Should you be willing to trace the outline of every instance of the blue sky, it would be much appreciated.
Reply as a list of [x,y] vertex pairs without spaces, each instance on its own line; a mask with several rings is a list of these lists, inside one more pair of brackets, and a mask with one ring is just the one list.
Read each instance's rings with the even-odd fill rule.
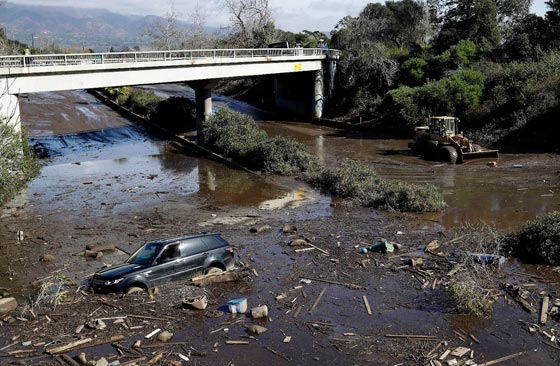
[[[374,1],[368,0],[269,0],[277,26],[282,29],[297,32],[305,29],[331,31],[341,18],[347,15],[357,15],[366,4]],[[78,0],[8,0],[8,3],[38,5],[49,5],[91,8],[102,8],[121,13],[130,14],[149,15],[147,14],[162,15],[170,6],[171,0]],[[182,19],[189,21],[189,15],[197,5],[202,9],[202,13],[206,14],[207,25],[221,27],[228,25],[228,15],[221,10],[220,0],[174,0],[175,7],[180,14]],[[545,0],[533,0],[532,11],[542,16],[546,11]]]

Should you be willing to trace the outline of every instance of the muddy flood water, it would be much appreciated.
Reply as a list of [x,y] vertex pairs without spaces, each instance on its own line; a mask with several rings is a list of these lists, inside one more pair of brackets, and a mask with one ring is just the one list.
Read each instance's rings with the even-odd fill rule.
[[[16,296],[22,305],[37,291],[37,280],[62,276],[74,285],[66,300],[47,317],[22,318],[0,330],[0,363],[9,359],[8,350],[21,350],[21,342],[65,344],[79,337],[105,338],[125,332],[124,345],[131,347],[135,340],[151,343],[143,337],[156,328],[172,330],[183,344],[164,348],[170,358],[187,351],[203,351],[204,357],[191,357],[191,363],[201,365],[320,365],[419,365],[417,354],[425,354],[441,340],[473,348],[477,363],[524,351],[502,365],[558,365],[560,352],[543,344],[540,337],[529,333],[526,326],[536,318],[502,295],[496,295],[495,312],[483,320],[450,312],[445,273],[453,269],[453,262],[424,254],[419,249],[435,238],[445,242],[452,229],[466,222],[486,221],[504,230],[516,230],[528,219],[560,208],[560,157],[549,154],[501,154],[496,167],[488,167],[489,158],[455,166],[426,161],[408,154],[406,140],[382,140],[366,134],[350,133],[303,123],[273,121],[270,113],[219,95],[216,103],[253,115],[268,134],[290,136],[303,143],[327,165],[332,166],[346,157],[371,162],[383,177],[411,182],[432,183],[442,189],[449,207],[442,213],[420,215],[378,212],[362,208],[348,208],[293,178],[252,175],[184,152],[181,148],[120,116],[85,91],[31,94],[21,100],[22,117],[32,145],[39,144],[51,153],[43,162],[41,173],[25,191],[3,209],[0,221],[0,290]],[[180,291],[163,289],[159,298],[83,295],[75,287],[100,267],[124,261],[128,254],[145,241],[197,232],[219,232],[235,246],[238,264],[255,271],[240,283],[223,283],[204,289],[210,300],[209,310],[226,310],[221,318],[180,308]],[[512,261],[498,275],[500,280],[529,285],[535,300],[544,289],[559,298],[560,274]],[[404,257],[360,253],[357,249],[382,237],[405,245],[402,253],[423,255],[427,264],[420,270],[406,268]],[[227,314],[227,301],[246,296],[250,307],[268,303],[270,320],[257,321],[243,315]],[[125,327],[109,320],[105,330],[86,329],[78,336],[74,330],[93,317],[110,318],[124,314],[151,315],[152,320],[127,319]],[[114,242],[119,249],[98,259],[83,258],[85,244]],[[146,86],[160,95],[194,97],[190,89],[178,85]],[[123,361],[134,355],[119,355],[108,343],[87,351],[88,358],[97,359],[102,355]],[[50,364],[53,358],[24,349],[19,360],[27,364]],[[303,236],[322,250],[297,252],[287,243]],[[245,326],[254,322],[270,329],[260,336],[248,336]],[[434,339],[389,339],[386,334],[425,334]],[[249,228],[268,223],[272,229],[255,234]],[[285,223],[297,225],[297,233],[282,233]],[[141,352],[148,360],[156,355],[155,349],[147,348]],[[50,263],[38,260],[45,253],[56,256]],[[364,295],[370,300],[371,316],[364,309]],[[242,340],[250,345],[227,345],[229,340]],[[17,241],[17,231],[22,231],[25,240]],[[464,341],[455,333],[467,335]]]
[[[543,154],[501,154],[496,167],[491,167],[486,164],[497,159],[483,159],[471,160],[461,165],[438,164],[410,155],[407,147],[409,140],[395,140],[377,139],[373,133],[346,132],[297,122],[270,121],[271,114],[241,102],[221,96],[214,97],[216,108],[224,104],[234,110],[251,115],[262,122],[258,125],[270,135],[290,136],[308,146],[309,151],[317,155],[324,164],[332,166],[345,158],[357,159],[372,163],[380,174],[387,178],[416,183],[432,183],[442,189],[449,207],[441,214],[423,215],[427,226],[436,223],[442,229],[455,227],[466,222],[483,222],[491,223],[504,230],[516,230],[528,220],[549,212],[560,209],[560,159],[559,155]],[[155,92],[162,97],[179,96],[194,99],[194,94],[192,90],[179,85],[157,85],[144,88]]]

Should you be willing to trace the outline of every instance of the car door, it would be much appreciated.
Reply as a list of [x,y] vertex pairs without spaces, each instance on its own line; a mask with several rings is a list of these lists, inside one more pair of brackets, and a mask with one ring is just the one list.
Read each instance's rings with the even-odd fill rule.
[[180,243],[173,243],[165,246],[157,257],[153,266],[146,272],[146,276],[149,280],[152,286],[157,286],[174,279],[177,275],[177,266],[178,262],[181,258],[180,247]]
[[208,255],[208,249],[205,243],[202,239],[202,237],[196,237],[182,242],[180,247],[181,251],[181,258],[178,262],[178,277],[185,280],[193,277],[198,274],[202,274],[205,261]]

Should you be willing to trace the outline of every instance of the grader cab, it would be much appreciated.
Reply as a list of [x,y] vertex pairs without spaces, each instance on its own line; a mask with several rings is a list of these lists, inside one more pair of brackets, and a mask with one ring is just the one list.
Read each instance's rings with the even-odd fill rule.
[[498,158],[498,150],[489,150],[481,148],[479,145],[473,143],[459,132],[459,119],[447,116],[442,116],[438,117],[430,117],[428,125],[415,128],[415,135],[413,143],[408,144],[414,155],[421,155],[430,160],[436,160],[449,162],[453,164],[458,163],[463,163],[465,159],[470,159],[492,157]]

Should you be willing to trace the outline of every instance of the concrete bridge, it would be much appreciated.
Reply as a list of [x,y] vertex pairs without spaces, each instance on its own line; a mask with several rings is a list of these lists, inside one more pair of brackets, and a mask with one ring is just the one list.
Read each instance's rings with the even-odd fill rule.
[[24,55],[0,57],[0,118],[20,128],[21,123],[20,119],[18,95],[27,93],[81,89],[186,82],[195,90],[196,98],[197,132],[201,138],[202,122],[212,114],[211,92],[220,80],[267,75],[293,74],[302,73],[313,76],[300,79],[313,81],[306,85],[298,85],[297,88],[309,88],[311,97],[309,101],[313,117],[321,118],[324,95],[324,74],[332,87],[332,80],[340,52],[336,50],[292,48],[286,49],[274,48],[270,49],[234,49],[158,51],[144,52],[64,54],[50,55]]

